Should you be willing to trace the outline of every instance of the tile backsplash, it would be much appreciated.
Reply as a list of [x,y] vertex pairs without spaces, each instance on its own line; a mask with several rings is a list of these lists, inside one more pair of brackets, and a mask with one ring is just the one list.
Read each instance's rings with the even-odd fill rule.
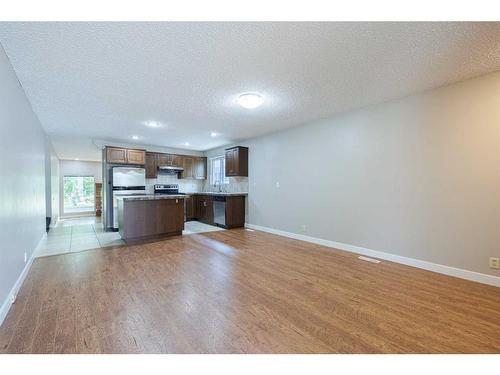
[[[198,180],[178,179],[176,175],[160,175],[155,179],[146,179],[146,192],[149,194],[154,194],[154,184],[178,184],[180,192],[188,193],[191,192],[199,192],[218,191],[218,187],[209,184],[209,180]],[[248,177],[229,177],[229,184],[222,185],[222,190],[228,192],[248,192]]]
[[203,191],[204,180],[198,180],[178,179],[176,175],[164,175],[160,174],[156,179],[146,179],[146,191],[149,195],[154,193],[154,184],[179,184],[179,191],[184,193],[195,192],[199,192]]
[[[229,183],[222,185],[222,190],[226,192],[248,192],[248,177],[228,177]],[[208,179],[204,181],[203,187],[203,191],[207,192],[210,191],[218,191],[218,186],[214,186],[209,183]]]

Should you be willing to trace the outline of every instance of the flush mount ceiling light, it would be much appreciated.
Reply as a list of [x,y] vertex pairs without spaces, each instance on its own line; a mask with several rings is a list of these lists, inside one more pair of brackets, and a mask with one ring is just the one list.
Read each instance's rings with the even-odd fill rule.
[[139,136],[135,135],[134,134],[131,138],[134,140],[138,140],[139,138]]
[[184,144],[185,146],[189,146],[189,142],[185,142]]
[[144,121],[143,124],[144,125],[151,128],[160,128],[164,126],[161,122],[155,121]]
[[263,100],[262,96],[256,93],[245,93],[240,95],[239,95],[237,99],[238,104],[247,109],[253,109],[258,107],[263,104]]
[[210,136],[211,134],[211,137],[216,137],[217,135],[217,133],[215,132],[211,132]]

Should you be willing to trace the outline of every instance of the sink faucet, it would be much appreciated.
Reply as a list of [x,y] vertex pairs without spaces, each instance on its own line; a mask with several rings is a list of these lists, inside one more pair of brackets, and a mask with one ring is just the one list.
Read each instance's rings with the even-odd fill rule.
[[218,192],[222,192],[222,190],[221,181],[215,181],[214,187],[215,186],[217,189],[217,183],[218,185]]

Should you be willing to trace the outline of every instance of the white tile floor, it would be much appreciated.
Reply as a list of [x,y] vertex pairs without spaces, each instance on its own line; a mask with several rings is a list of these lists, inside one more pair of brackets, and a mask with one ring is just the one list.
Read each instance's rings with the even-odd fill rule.
[[[42,242],[37,257],[40,257],[61,254],[111,246],[123,245],[124,243],[118,232],[107,232],[103,230],[100,218],[90,217],[60,219],[55,227],[51,228],[45,239]],[[185,222],[184,235],[207,232],[224,230],[224,229],[202,223],[195,221]]]
[[77,252],[92,249],[110,246],[122,245],[124,244],[118,232],[106,232],[103,230],[100,218],[92,217],[81,217],[79,218],[71,218],[59,220],[55,228],[51,228],[47,236],[43,241],[36,257],[41,257],[46,256],[71,252]]

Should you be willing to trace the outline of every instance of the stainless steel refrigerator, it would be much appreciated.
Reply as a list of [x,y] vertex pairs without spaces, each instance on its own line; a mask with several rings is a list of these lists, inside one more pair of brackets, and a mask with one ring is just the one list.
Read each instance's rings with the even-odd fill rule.
[[109,175],[110,179],[108,186],[110,190],[110,197],[112,201],[108,210],[107,215],[108,229],[118,230],[118,220],[117,209],[118,211],[117,197],[121,195],[126,195],[145,194],[145,187],[146,183],[145,172],[145,168],[129,167],[119,167],[115,166],[111,168]]

